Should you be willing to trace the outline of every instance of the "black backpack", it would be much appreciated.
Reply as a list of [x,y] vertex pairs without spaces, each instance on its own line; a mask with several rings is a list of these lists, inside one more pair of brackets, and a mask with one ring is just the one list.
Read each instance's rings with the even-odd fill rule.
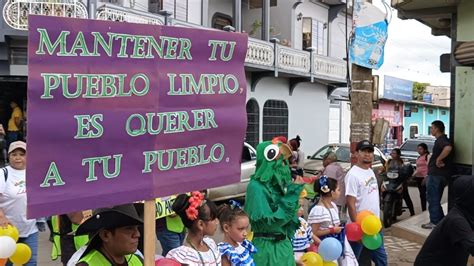
[[5,182],[7,181],[8,175],[8,170],[5,166],[4,168],[2,168],[4,174]]

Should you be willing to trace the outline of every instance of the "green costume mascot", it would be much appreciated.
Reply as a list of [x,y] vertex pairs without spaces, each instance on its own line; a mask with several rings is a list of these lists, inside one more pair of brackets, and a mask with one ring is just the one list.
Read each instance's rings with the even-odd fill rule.
[[271,266],[280,265],[284,266],[295,265],[295,261],[292,247],[290,239],[298,228],[300,224],[297,217],[298,202],[300,194],[303,189],[303,185],[292,183],[291,174],[287,159],[291,156],[291,148],[276,138],[274,140],[261,143],[257,146],[257,154],[256,173],[252,175],[247,189],[245,210],[249,217],[253,233],[253,243],[256,247],[258,251],[253,257],[257,266]]

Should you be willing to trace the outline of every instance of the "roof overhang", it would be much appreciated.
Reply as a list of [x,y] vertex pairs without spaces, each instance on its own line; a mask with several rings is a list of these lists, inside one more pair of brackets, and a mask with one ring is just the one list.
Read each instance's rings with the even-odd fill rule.
[[457,7],[460,1],[461,0],[391,0],[392,7],[398,10],[398,17],[402,19],[415,19],[426,25],[432,29],[432,34],[435,36],[440,36],[444,35],[450,37],[451,33],[451,22],[452,14],[457,12]]

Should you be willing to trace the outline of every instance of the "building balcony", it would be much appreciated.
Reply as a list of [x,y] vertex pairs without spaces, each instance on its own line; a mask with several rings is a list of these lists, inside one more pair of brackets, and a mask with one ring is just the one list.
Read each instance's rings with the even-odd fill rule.
[[107,4],[100,7],[97,11],[96,19],[101,20],[108,20],[122,22],[136,23],[145,24],[160,25],[164,25],[164,16],[156,15],[151,13],[134,10],[135,9],[126,8],[114,5],[109,5]]
[[64,17],[81,18],[85,19],[88,18],[88,14],[86,6],[82,2],[76,1],[61,0],[52,2],[48,0],[7,0],[3,9],[3,17],[5,22],[12,28],[18,30],[28,30],[28,15],[34,15],[57,16]]
[[[249,38],[247,53],[245,60],[245,65],[249,71],[270,71],[274,72],[276,76],[282,75],[290,77],[304,77],[308,79],[312,77],[326,83],[346,83],[347,63],[343,60],[320,55],[306,51],[298,50],[281,45],[252,38]],[[159,15],[151,14],[147,12],[139,11],[108,4],[98,8],[98,12],[97,19],[149,24],[156,24],[160,25],[164,24],[164,18]],[[176,20],[170,20],[169,24],[174,26],[209,29],[199,25]]]
[[[342,60],[320,55],[306,51],[290,48],[282,45],[251,38],[249,38],[247,53],[245,60],[245,64],[248,71],[257,72],[266,72],[268,75],[310,79],[319,81],[328,84],[341,83],[345,83],[346,77],[346,62]],[[9,26],[18,30],[28,30],[28,14],[82,18],[87,18],[88,14],[85,5],[81,2],[73,0],[57,0],[53,3],[48,0],[8,0],[4,7],[3,13],[4,19]],[[118,6],[110,4],[105,4],[97,9],[96,17],[100,20],[106,20],[157,25],[165,25],[165,17],[160,15],[128,8]],[[168,24],[172,26],[209,29],[202,26],[173,19],[168,19]]]

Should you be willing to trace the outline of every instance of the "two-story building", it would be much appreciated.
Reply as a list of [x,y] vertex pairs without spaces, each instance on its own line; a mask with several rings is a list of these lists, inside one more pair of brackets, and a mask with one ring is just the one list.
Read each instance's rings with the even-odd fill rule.
[[4,124],[10,115],[9,103],[12,99],[26,108],[27,72],[27,15],[32,14],[84,18],[92,18],[125,22],[225,30],[231,25],[236,31],[249,33],[249,41],[245,63],[247,80],[247,105],[248,123],[246,141],[255,147],[258,142],[280,135],[292,138],[299,134],[302,139],[302,149],[309,154],[328,142],[330,95],[335,88],[345,86],[347,77],[346,47],[347,37],[351,28],[351,17],[346,12],[346,0],[111,0],[107,1],[87,0],[7,0],[2,3],[3,17],[0,27],[0,121]]

